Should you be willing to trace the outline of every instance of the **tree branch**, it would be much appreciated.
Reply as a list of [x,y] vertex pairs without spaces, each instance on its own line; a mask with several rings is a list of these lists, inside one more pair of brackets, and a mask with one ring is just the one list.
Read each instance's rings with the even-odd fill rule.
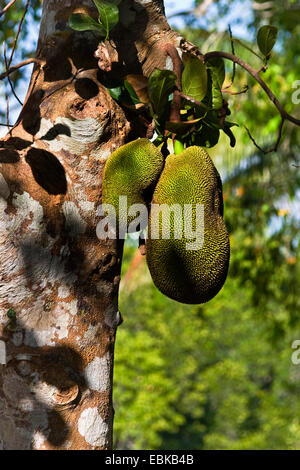
[[14,4],[16,0],[12,0],[9,2],[10,3],[6,5],[0,13],[0,17]]
[[[18,97],[15,91],[12,83],[9,76],[8,77],[8,81],[12,92],[14,96],[21,106],[23,106],[23,104],[19,98]],[[6,50],[6,46],[4,41],[3,45],[4,57],[6,69],[6,71],[9,67],[9,62],[7,61]]]
[[248,64],[241,59],[234,55],[226,52],[218,51],[213,51],[204,55],[204,60],[205,62],[212,58],[219,57],[227,59],[239,65],[243,68],[258,82],[269,98],[274,104],[281,115],[282,119],[287,120],[293,123],[298,126],[300,126],[300,120],[289,114],[283,107],[273,93],[259,75],[258,71],[257,71]]
[[285,121],[286,120],[282,118],[278,130],[278,136],[274,146],[267,150],[262,149],[256,142],[249,130],[246,126],[244,126],[247,132],[249,137],[253,143],[259,150],[265,154],[266,154],[270,153],[274,151],[276,152],[277,150],[281,139],[283,126]]
[[29,7],[30,1],[31,0],[27,0],[24,11],[22,17],[18,26],[18,28],[14,41],[8,64],[7,68],[9,68],[12,62],[13,56],[16,49],[18,39],[21,31],[22,25]]
[[169,55],[172,61],[173,65],[173,70],[177,78],[176,83],[177,90],[174,91],[174,95],[172,104],[171,108],[170,121],[180,121],[181,95],[180,97],[181,87],[181,61],[180,57],[176,48],[173,44],[169,43],[164,46],[165,52]]
[[2,80],[7,77],[12,73],[21,68],[32,63],[41,64],[42,64],[42,61],[36,58],[29,58],[11,67],[3,73],[0,76],[0,80]]

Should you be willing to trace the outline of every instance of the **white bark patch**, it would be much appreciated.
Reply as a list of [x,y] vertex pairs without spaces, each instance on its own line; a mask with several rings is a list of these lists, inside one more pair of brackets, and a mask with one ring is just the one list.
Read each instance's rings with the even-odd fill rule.
[[92,326],[93,325],[89,325],[88,328],[84,334],[82,343],[87,345],[88,344],[94,339],[96,334],[98,330],[98,325]]
[[91,446],[104,447],[108,444],[107,443],[108,425],[104,422],[99,413],[96,407],[94,408],[88,408],[83,411],[78,421],[78,430],[79,432]]
[[62,338],[67,338],[69,333],[69,315],[64,312],[58,316],[56,324],[56,327],[52,330],[54,334],[53,336],[56,334],[59,340],[64,339]]
[[16,217],[15,215],[14,230],[18,230],[18,229],[23,222],[31,216],[32,220],[31,224],[28,226],[28,230],[39,231],[41,225],[43,221],[43,209],[39,202],[34,199],[26,192],[20,195],[14,192],[12,203],[14,207],[18,210]]
[[4,341],[0,340],[0,364],[5,365],[7,361],[6,356],[6,345]]
[[52,329],[50,330],[39,331],[33,330],[26,330],[25,336],[24,343],[26,346],[37,347],[41,347],[46,345],[50,346],[54,346],[56,344],[55,343],[52,339],[53,333]]
[[103,392],[109,389],[110,385],[110,372],[111,366],[110,355],[108,351],[103,357],[95,357],[93,361],[86,367],[85,372],[85,377],[87,385],[90,389],[100,392]]
[[69,311],[72,316],[76,315],[77,311],[77,307],[78,301],[76,300],[72,300],[71,302],[67,303],[63,302],[62,305]]
[[96,203],[85,200],[86,201],[82,200],[78,202],[81,209],[84,213],[91,212],[93,212],[95,208],[95,204]]
[[53,408],[53,406],[56,402],[54,398],[59,391],[54,385],[49,384],[45,382],[39,382],[34,386],[33,390],[36,397],[39,401],[39,402],[45,404],[47,409],[48,408]]
[[23,411],[28,412],[32,412],[34,409],[34,403],[31,399],[27,398],[24,398],[23,400],[22,398],[18,404],[18,407]]
[[[29,313],[27,323],[26,321],[27,329],[25,335],[24,344],[31,347],[54,346],[57,338],[61,340],[68,337],[69,331],[72,325],[72,316],[74,316],[77,311],[77,299],[68,303],[64,302],[58,303],[55,307],[50,316],[44,314],[44,318],[31,318]],[[37,310],[40,312],[41,308]]]
[[104,129],[103,125],[94,118],[78,119],[74,120],[64,117],[58,117],[54,123],[48,119],[42,118],[39,131],[36,135],[36,138],[43,140],[43,137],[56,125],[60,125],[64,126],[66,130],[66,134],[60,134],[52,140],[44,140],[49,145],[50,152],[58,152],[63,149],[68,151],[72,154],[78,155],[84,153],[87,145],[99,141]]
[[94,158],[102,163],[106,162],[110,156],[111,154],[111,152],[109,148],[101,149],[103,148],[97,148],[90,153],[91,157]]
[[2,174],[0,174],[0,197],[7,199],[9,197],[10,193],[10,191],[7,183]]
[[45,442],[45,437],[38,431],[37,430],[34,434],[33,439],[34,449],[38,450],[39,449],[45,448],[44,444]]
[[69,288],[63,285],[58,288],[58,298],[64,299],[65,298],[69,297],[70,293],[69,289],[67,289]]
[[65,201],[62,207],[63,213],[65,217],[66,222],[66,226],[71,236],[75,237],[80,235],[84,233],[86,229],[87,224],[86,223],[81,217],[79,213],[79,210],[75,203],[69,201]]
[[[22,300],[31,294],[24,284],[24,278],[21,274],[10,281],[9,279],[19,273],[23,266],[23,260],[21,256],[11,249],[11,243],[6,243],[7,239],[2,240],[1,233],[0,231],[0,302],[5,300],[12,305],[17,305],[22,302]],[[4,275],[8,280],[3,279]]]
[[[91,183],[91,179],[87,169],[86,164],[82,165],[80,162],[79,166],[81,175],[80,179],[81,183],[77,185],[77,183],[73,184],[73,190],[76,195],[76,201],[80,208],[83,215],[87,216],[91,215],[91,213],[95,212],[95,202],[87,200],[87,195],[84,189]],[[93,180],[93,184],[97,184],[97,181]]]

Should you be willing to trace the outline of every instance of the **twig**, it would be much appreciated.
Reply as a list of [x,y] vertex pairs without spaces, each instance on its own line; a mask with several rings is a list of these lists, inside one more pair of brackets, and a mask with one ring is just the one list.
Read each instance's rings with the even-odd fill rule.
[[0,17],[14,4],[16,0],[11,0],[3,9],[0,13]]
[[[236,65],[233,61],[233,68],[231,81],[222,91],[222,92],[226,92],[224,91],[229,88],[233,85],[235,77],[236,71]],[[233,39],[231,27],[229,24],[228,29],[230,37],[231,47],[232,54],[235,55],[235,51]]]
[[[23,105],[23,104],[16,94],[12,83],[9,76],[7,76],[9,84],[11,88],[12,92],[14,96],[17,100],[22,107]],[[5,60],[6,70],[8,69],[8,63],[6,53],[6,46],[4,42],[3,44],[4,60]]]
[[6,100],[7,104],[6,109],[6,118],[8,130],[10,130],[9,123],[9,96],[10,95],[6,94]]
[[276,152],[278,148],[281,139],[282,133],[282,131],[285,120],[286,119],[282,118],[278,130],[278,136],[274,146],[267,150],[262,149],[256,142],[249,130],[246,126],[244,126],[247,132],[249,137],[255,146],[261,151],[265,154],[266,154],[270,153],[274,151]]
[[[231,27],[229,24],[228,30],[229,28],[229,32],[231,44],[231,50],[233,55],[235,55],[235,51],[233,39]],[[229,87],[232,86],[234,82],[236,71],[236,65],[237,64],[233,63],[233,67],[231,83],[227,88],[231,88]]]
[[221,57],[230,60],[235,63],[239,65],[247,71],[261,86],[269,98],[273,103],[276,107],[280,114],[283,120],[287,120],[293,123],[298,126],[300,126],[300,120],[289,114],[283,107],[273,93],[266,84],[261,78],[256,70],[252,68],[249,64],[245,63],[243,60],[232,54],[220,51],[214,51],[208,53],[204,55],[204,61],[208,60],[215,57]]
[[221,57],[230,60],[239,65],[243,68],[258,82],[269,98],[273,103],[275,105],[281,116],[281,122],[278,129],[278,136],[276,141],[273,147],[267,150],[262,149],[255,141],[247,127],[245,127],[248,134],[250,138],[256,147],[265,154],[270,153],[277,150],[281,139],[282,130],[285,120],[287,120],[300,127],[300,120],[289,114],[283,107],[273,93],[259,75],[259,71],[253,69],[250,65],[246,63],[241,59],[232,54],[231,54],[225,52],[215,51],[207,53],[204,57],[204,61],[208,60],[212,57]]
[[0,80],[2,80],[7,77],[12,73],[21,68],[32,63],[42,64],[42,61],[38,59],[34,58],[29,58],[11,67],[3,73],[0,76]]
[[208,111],[210,108],[208,107],[203,103],[202,102],[195,99],[181,92],[179,93],[181,97],[197,105],[198,106],[203,108]]
[[247,92],[249,88],[248,85],[245,85],[244,89],[243,89],[239,91],[233,92],[235,91],[231,91],[227,88],[230,88],[227,86],[223,89],[221,91],[222,93],[226,93],[232,95],[239,95]]
[[252,49],[243,43],[238,39],[234,38],[230,39],[233,41],[234,41],[241,46],[246,49],[253,54],[263,62],[264,62],[264,59]]
[[13,56],[16,49],[18,39],[21,31],[22,25],[29,7],[30,1],[31,0],[27,0],[23,14],[18,27],[17,33],[15,37],[11,53],[10,58],[8,62],[7,69],[9,68],[12,62]]

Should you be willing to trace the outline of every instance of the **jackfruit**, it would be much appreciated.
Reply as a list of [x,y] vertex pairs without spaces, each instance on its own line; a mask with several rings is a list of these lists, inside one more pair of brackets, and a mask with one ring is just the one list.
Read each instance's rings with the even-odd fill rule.
[[155,186],[162,171],[164,160],[163,156],[158,148],[146,138],[141,138],[124,145],[111,154],[105,166],[103,178],[102,199],[102,204],[112,204],[115,208],[118,222],[120,218],[127,219],[127,226],[137,217],[134,215],[127,215],[127,211],[119,206],[119,196],[127,196],[127,204],[128,208],[134,204],[141,204],[146,205],[150,203]]
[[[207,152],[202,148],[194,146],[188,148],[178,155],[169,155],[166,160],[164,169],[161,175],[154,192],[148,224],[148,237],[146,243],[146,258],[152,279],[157,288],[165,295],[179,302],[190,304],[198,304],[207,302],[217,294],[224,284],[228,270],[230,250],[228,233],[223,218],[223,207],[222,184],[219,174]],[[173,204],[178,204],[176,213],[171,211],[170,224],[170,239],[163,239],[167,235],[162,232],[166,221],[153,210],[164,204],[168,205],[171,210]],[[186,244],[193,241],[194,236],[184,231],[189,215],[183,211],[186,204],[190,204],[193,209],[191,214],[192,226],[200,240],[200,231],[203,236],[203,244],[196,245],[196,249],[192,249]],[[201,205],[204,224],[201,229],[196,217],[196,203]],[[158,227],[156,237],[153,234],[155,223]]]

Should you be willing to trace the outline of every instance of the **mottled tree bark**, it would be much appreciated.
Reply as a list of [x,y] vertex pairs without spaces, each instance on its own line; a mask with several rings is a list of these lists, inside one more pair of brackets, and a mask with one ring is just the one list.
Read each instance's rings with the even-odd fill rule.
[[168,27],[160,0],[123,0],[121,7],[121,21],[107,46],[112,62],[112,71],[108,73],[99,70],[94,54],[98,42],[92,33],[73,33],[66,25],[72,12],[95,14],[91,0],[45,0],[36,57],[42,62],[34,68],[25,104],[15,128],[0,142],[0,331],[1,349],[6,344],[6,364],[0,365],[0,448],[9,449],[111,449],[113,416],[112,397],[113,358],[116,329],[119,323],[118,306],[118,291],[122,250],[121,243],[113,240],[101,241],[96,237],[97,209],[101,203],[101,181],[103,168],[112,151],[130,140],[146,135],[147,128],[134,112],[120,107],[110,96],[105,87],[115,78],[131,73],[149,75],[155,67],[166,68],[166,57],[161,51],[161,45],[169,41],[179,47],[180,38]]

